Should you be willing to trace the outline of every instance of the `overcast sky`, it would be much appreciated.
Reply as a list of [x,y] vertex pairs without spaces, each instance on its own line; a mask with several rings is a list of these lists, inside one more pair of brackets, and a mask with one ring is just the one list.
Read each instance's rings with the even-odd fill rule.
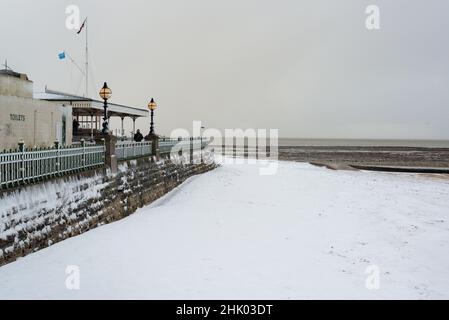
[[[152,96],[157,100],[160,108],[156,111],[157,131],[168,135],[173,128],[192,128],[192,120],[202,120],[208,128],[278,128],[281,137],[327,138],[449,139],[449,1],[445,0],[217,0],[90,0],[84,1],[38,0],[0,0],[0,61],[7,59],[15,71],[26,73],[35,83],[35,91],[42,91],[46,83],[49,88],[82,94],[82,77],[69,60],[59,61],[57,54],[65,49],[82,65],[84,58],[84,33],[78,36],[65,26],[67,4],[79,5],[82,17],[88,16],[91,71],[91,94],[95,99],[103,81],[107,81],[113,92],[112,101],[144,108]],[[380,6],[381,29],[373,31],[365,29],[366,7],[371,4]],[[147,131],[149,121],[139,121],[137,126]]]

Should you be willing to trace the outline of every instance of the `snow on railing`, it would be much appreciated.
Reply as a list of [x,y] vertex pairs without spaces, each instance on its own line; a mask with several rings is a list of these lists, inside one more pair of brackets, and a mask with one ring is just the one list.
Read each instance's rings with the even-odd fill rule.
[[19,149],[6,151],[0,153],[0,187],[5,188],[16,185],[30,183],[48,178],[85,170],[104,165],[105,161],[105,145],[86,146],[83,141],[80,146],[64,147],[60,147],[57,142],[53,148],[26,148],[23,143],[19,143]]
[[122,141],[116,142],[115,150],[116,156],[118,160],[122,160],[135,158],[143,156],[148,156],[152,155],[152,144],[150,141],[138,142]]

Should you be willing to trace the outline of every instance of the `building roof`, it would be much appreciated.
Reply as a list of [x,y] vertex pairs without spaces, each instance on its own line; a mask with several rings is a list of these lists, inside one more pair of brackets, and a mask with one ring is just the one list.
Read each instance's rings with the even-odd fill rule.
[[[44,93],[35,93],[34,96],[37,99],[49,101],[60,102],[68,104],[72,106],[74,116],[75,115],[103,115],[103,101],[92,99],[58,91],[50,90],[46,88]],[[136,118],[143,117],[147,117],[149,112],[147,109],[144,109],[118,104],[108,102],[108,111],[110,116],[127,117]]]
[[21,78],[25,80],[29,81],[29,80],[26,74],[24,74],[18,73],[10,69],[1,69],[0,71],[0,75],[7,75],[18,78]]

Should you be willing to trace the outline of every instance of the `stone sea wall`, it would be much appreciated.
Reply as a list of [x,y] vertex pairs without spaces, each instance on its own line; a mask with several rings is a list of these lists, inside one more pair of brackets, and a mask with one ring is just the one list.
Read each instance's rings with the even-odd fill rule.
[[101,169],[22,188],[18,190],[0,194],[0,266],[10,262],[63,240],[83,233],[99,226],[119,220],[133,213],[139,208],[149,204],[167,193],[190,177],[214,169],[216,164],[176,164],[169,160],[162,160],[157,163],[152,162],[149,158],[142,158],[137,160],[126,161],[119,165],[119,172],[115,175],[105,172]]

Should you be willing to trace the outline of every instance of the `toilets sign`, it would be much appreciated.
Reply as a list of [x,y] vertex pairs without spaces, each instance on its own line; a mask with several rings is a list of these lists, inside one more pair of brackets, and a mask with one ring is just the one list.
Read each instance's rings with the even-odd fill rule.
[[12,121],[16,121],[25,122],[26,118],[25,115],[15,114],[10,114],[10,120]]

